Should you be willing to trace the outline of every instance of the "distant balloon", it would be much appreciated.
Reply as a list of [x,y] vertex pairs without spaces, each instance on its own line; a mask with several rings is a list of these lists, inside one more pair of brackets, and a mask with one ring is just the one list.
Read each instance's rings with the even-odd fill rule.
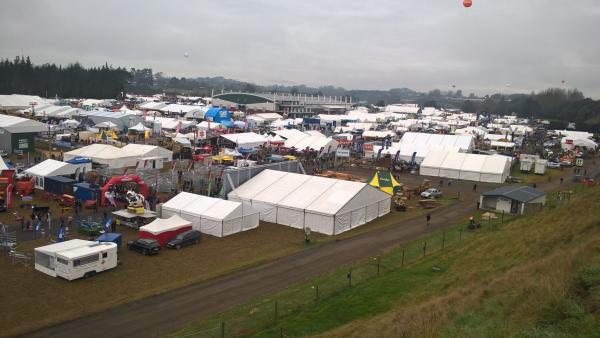
[[189,53],[187,52],[185,52],[184,55],[185,58],[188,58],[189,57]]
[[564,84],[565,82],[565,80],[561,80],[561,83]]
[[463,6],[467,8],[471,7],[472,5],[472,0],[464,0],[463,2]]
[[456,85],[454,84],[452,84],[452,88],[456,88]]

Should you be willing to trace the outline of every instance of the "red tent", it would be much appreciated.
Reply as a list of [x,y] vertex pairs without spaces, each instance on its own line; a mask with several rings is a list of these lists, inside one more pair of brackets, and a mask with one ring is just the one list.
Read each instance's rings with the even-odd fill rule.
[[167,219],[156,219],[152,222],[139,228],[139,237],[153,239],[157,240],[161,246],[164,246],[178,234],[192,229],[192,223],[176,215],[174,215]]

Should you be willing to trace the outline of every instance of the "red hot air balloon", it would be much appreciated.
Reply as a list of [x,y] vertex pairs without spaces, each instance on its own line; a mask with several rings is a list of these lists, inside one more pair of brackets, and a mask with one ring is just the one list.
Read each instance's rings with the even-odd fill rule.
[[467,8],[471,7],[472,5],[472,0],[464,0],[463,2],[463,6]]

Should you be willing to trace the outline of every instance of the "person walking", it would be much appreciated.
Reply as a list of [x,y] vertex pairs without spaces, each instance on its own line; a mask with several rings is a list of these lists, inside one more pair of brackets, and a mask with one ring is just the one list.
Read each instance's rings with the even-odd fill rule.
[[564,178],[562,176],[560,179],[560,183],[562,186]]
[[429,226],[431,218],[431,216],[429,212],[426,216],[426,225]]
[[473,187],[473,188],[474,193],[477,189],[477,184],[474,184]]
[[48,235],[49,239],[51,237],[52,225],[51,213],[49,212],[48,211],[47,218],[47,223]]

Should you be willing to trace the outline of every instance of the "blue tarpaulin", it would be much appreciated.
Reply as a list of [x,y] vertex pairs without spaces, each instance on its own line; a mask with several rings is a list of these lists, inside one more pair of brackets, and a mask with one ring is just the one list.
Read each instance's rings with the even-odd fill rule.
[[214,107],[208,109],[204,116],[205,120],[219,123],[223,124],[228,122],[231,122],[231,112],[224,108]]

